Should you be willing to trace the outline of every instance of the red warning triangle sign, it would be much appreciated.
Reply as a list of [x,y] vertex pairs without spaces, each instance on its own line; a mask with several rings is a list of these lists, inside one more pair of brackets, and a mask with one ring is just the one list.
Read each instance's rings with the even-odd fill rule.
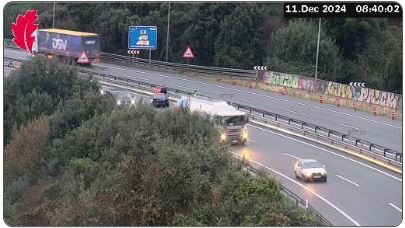
[[187,47],[187,48],[182,57],[185,58],[195,58],[195,57],[190,47]]
[[77,63],[89,63],[89,60],[85,52],[86,51],[82,51],[81,56],[78,58]]

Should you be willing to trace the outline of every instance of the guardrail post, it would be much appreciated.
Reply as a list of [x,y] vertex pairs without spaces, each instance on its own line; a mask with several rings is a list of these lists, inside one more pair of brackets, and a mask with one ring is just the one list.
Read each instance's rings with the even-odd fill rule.
[[291,119],[288,119],[288,125],[290,125]]
[[277,113],[275,116],[275,121],[277,121],[278,117]]
[[399,158],[399,162],[402,162],[402,153],[396,153],[396,157],[395,160],[398,161],[398,156]]
[[386,157],[386,151],[387,151],[386,147],[383,151],[383,156]]
[[305,128],[304,127],[304,122],[302,122],[301,125],[301,129]]
[[369,151],[371,151],[372,144],[370,143],[369,147]]
[[314,131],[315,129],[315,133],[317,133],[317,128],[319,127],[315,126]]
[[330,137],[330,135],[331,131],[329,129],[328,131],[328,137]]
[[345,135],[342,135],[342,143],[344,140]]
[[355,146],[357,146],[359,139],[356,139],[355,142]]

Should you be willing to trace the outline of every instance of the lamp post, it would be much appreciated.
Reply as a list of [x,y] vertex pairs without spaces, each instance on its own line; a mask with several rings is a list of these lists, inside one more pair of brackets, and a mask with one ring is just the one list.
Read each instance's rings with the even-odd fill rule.
[[55,13],[55,11],[56,1],[55,3],[54,1],[53,8],[53,29],[54,27]]
[[166,62],[168,62],[168,58],[169,44],[169,38],[170,22],[170,1],[169,3],[168,9],[167,24],[167,35],[166,39],[167,37],[166,42]]
[[315,74],[315,80],[317,80],[317,74],[318,64],[319,48],[320,36],[321,22],[321,18],[319,18],[319,26],[318,31],[317,46],[316,59]]

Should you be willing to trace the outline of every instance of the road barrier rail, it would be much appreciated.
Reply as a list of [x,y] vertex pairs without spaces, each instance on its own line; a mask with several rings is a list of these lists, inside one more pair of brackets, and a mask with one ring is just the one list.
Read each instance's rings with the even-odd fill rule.
[[116,54],[101,52],[102,59],[108,61],[116,63],[125,64],[132,64],[137,65],[150,66],[175,70],[180,70],[192,73],[198,73],[215,75],[219,75],[236,77],[242,79],[256,79],[256,71],[252,70],[248,70],[228,68],[217,67],[196,65],[177,63],[160,61],[156,60],[150,60],[146,59],[120,55]]
[[[319,140],[329,144],[333,144],[343,148],[352,150],[388,164],[397,167],[402,167],[402,153],[379,145],[356,137],[333,130],[310,123],[275,113],[243,105],[233,102],[232,103],[228,102],[239,110],[246,112],[248,115],[250,120],[255,120],[265,124],[270,124],[306,136]],[[100,76],[105,79],[111,79],[117,82],[119,81],[127,85],[135,85],[139,88],[146,89],[150,89],[160,85],[158,85],[142,81],[135,80],[126,76],[121,76],[119,77],[102,73],[91,69],[82,68],[81,71],[86,72]],[[168,88],[168,93],[176,97],[183,95],[193,96],[193,91],[188,91],[172,88]]]
[[[111,53],[101,52],[101,59],[104,61],[112,62],[127,65],[141,65],[147,67],[156,67],[169,69],[176,70],[180,70],[192,73],[198,73],[216,75],[220,75],[236,77],[240,79],[256,79],[256,71],[252,70],[237,69],[229,68],[216,67],[187,64],[160,61],[121,55]],[[12,48],[16,48],[11,39],[6,39],[5,37],[4,42],[5,47]]]
[[[267,124],[269,124],[311,137],[324,142],[335,145],[358,152],[372,158],[396,167],[402,167],[402,153],[386,147],[346,134],[320,126],[282,115],[264,110],[247,106],[232,102],[231,104],[240,110],[242,110],[248,113],[251,119]],[[159,85],[138,81],[126,76],[117,76],[106,74],[101,72],[101,69],[84,68],[80,68],[80,71],[98,75],[104,78],[114,79],[115,81],[119,81],[140,86],[144,88],[151,88]],[[192,95],[192,91],[186,91],[172,88],[168,88],[168,91],[174,95]]]
[[[290,190],[283,186],[282,185],[281,193],[286,197],[293,201],[298,206],[307,210],[311,211],[317,218],[319,220],[322,222],[323,226],[332,226],[332,224],[320,213],[314,208],[311,205],[308,201],[303,199],[296,194],[294,193]],[[258,165],[253,164],[248,161],[244,163],[247,170],[255,175],[257,175],[261,169]]]

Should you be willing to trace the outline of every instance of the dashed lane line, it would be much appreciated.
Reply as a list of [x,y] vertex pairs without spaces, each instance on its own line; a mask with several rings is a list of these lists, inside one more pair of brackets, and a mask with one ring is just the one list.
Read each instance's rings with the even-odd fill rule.
[[[331,202],[316,192],[312,189],[300,183],[284,174],[278,171],[260,163],[250,159],[246,159],[248,160],[252,163],[254,163],[278,175],[292,182],[301,187],[307,191],[312,193],[313,194],[318,198],[333,208],[357,226],[361,226],[359,223],[342,210]],[[239,154],[232,151],[231,152],[231,153],[240,157],[240,155]]]
[[309,104],[293,101],[268,95],[261,94],[254,92],[241,90],[239,89],[222,86],[204,82],[196,81],[188,79],[169,76],[161,74],[157,74],[148,72],[134,70],[130,70],[123,68],[116,67],[103,65],[101,64],[97,64],[97,66],[107,67],[120,70],[135,72],[154,75],[168,78],[191,82],[209,86],[225,89],[227,89],[243,93],[247,93],[253,95],[279,100],[290,103],[297,104],[302,106],[306,106],[317,109],[327,111],[352,117],[368,121],[399,129],[402,129],[401,126],[397,126],[379,121],[359,116],[353,115],[351,114],[338,111]]
[[359,184],[356,183],[350,180],[339,175],[337,175],[335,176],[341,179],[354,185],[358,187],[359,187]]
[[402,213],[402,209],[401,209],[393,204],[392,203],[388,203],[388,204],[397,210]]

